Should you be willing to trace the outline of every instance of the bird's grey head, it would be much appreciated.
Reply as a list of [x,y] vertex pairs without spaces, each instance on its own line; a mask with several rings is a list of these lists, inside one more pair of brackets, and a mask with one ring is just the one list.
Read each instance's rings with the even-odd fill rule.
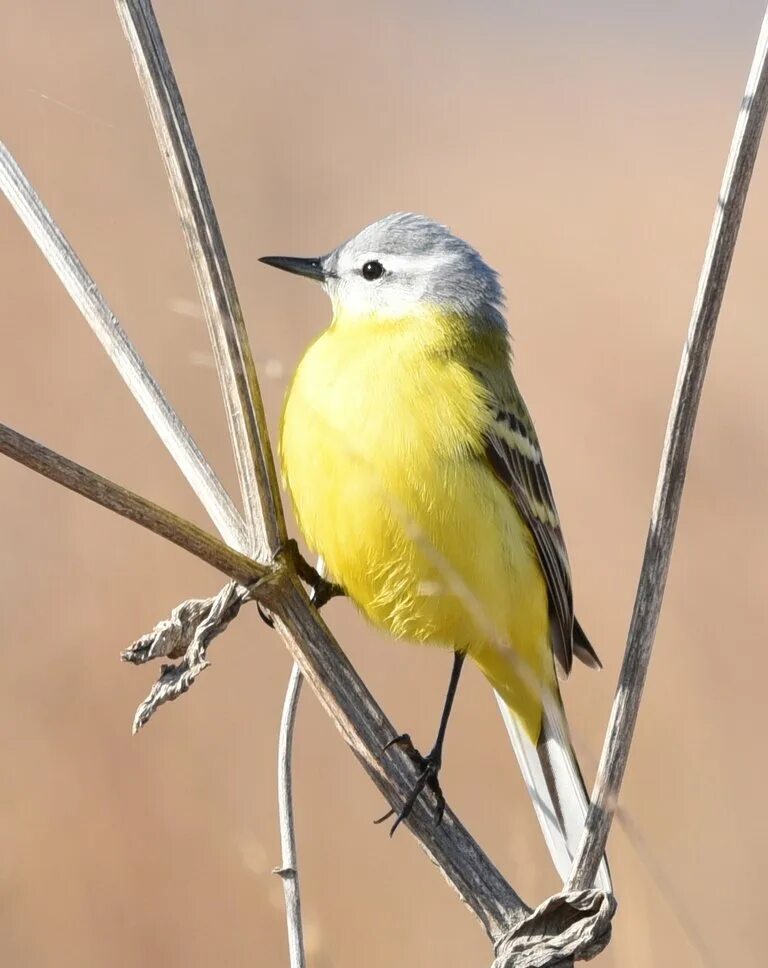
[[288,257],[268,257],[261,260],[267,264],[319,280],[331,297],[336,315],[348,317],[403,317],[423,309],[437,309],[479,325],[504,326],[502,289],[495,271],[490,268],[474,248],[450,232],[448,228],[423,216],[409,213],[397,213],[373,223],[326,255],[315,259],[299,259]]

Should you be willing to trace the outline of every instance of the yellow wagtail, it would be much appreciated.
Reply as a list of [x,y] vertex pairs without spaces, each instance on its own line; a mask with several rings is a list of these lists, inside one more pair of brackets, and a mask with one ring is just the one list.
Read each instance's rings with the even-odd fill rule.
[[[465,654],[477,663],[497,693],[517,756],[557,870],[566,880],[582,832],[588,799],[572,746],[559,693],[555,660],[567,675],[574,654],[594,668],[601,664],[574,615],[569,564],[550,485],[533,423],[513,377],[500,282],[478,252],[441,225],[416,214],[393,214],[371,225],[327,255],[318,258],[266,257],[266,264],[320,281],[333,303],[333,322],[308,349],[291,383],[283,412],[280,446],[284,476],[305,541],[323,560],[328,573],[374,624],[399,638],[453,649],[453,670],[435,747],[421,763],[420,778],[394,824],[405,818],[425,785],[436,793],[440,817],[443,800],[437,780],[446,726]],[[610,891],[608,868],[603,862],[597,885]]]

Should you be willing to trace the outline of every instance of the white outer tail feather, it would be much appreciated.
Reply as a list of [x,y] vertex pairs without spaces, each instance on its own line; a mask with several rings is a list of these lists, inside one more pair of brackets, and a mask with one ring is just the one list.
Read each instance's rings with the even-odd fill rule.
[[[542,751],[531,740],[502,698],[497,693],[497,699],[530,796],[555,867],[564,884],[568,881],[584,828],[589,800],[570,739],[562,707],[556,698],[544,705],[541,739],[555,784],[559,807],[555,803],[547,783],[542,762]],[[603,857],[594,886],[607,893],[614,893],[607,862]]]

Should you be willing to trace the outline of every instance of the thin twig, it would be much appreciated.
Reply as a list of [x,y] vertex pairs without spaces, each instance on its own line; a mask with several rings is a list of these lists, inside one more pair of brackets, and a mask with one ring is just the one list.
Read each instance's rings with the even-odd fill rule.
[[227,413],[250,538],[248,552],[262,561],[270,560],[285,544],[286,534],[270,443],[256,373],[237,291],[202,166],[167,52],[149,0],[114,0],[128,42],[169,179],[186,240],[208,326]]
[[765,14],[731,146],[699,282],[671,408],[640,579],[617,690],[585,830],[569,882],[572,889],[591,886],[603,854],[622,783],[647,672],[668,571],[698,407],[705,374],[744,207],[768,107],[768,8]]
[[118,485],[79,464],[68,459],[3,424],[0,424],[0,452],[44,476],[163,537],[243,584],[250,584],[267,576],[268,569],[230,547],[185,519]]
[[278,802],[282,856],[281,866],[274,871],[282,878],[285,901],[289,951],[289,963],[292,968],[305,968],[305,960],[299,879],[294,822],[292,780],[292,753],[295,719],[303,679],[299,666],[294,663],[289,680],[285,697],[280,727],[278,749]]
[[219,531],[228,543],[242,551],[247,550],[247,532],[242,518],[186,428],[160,389],[94,282],[9,151],[0,142],[0,187],[99,340],[158,435],[174,459]]

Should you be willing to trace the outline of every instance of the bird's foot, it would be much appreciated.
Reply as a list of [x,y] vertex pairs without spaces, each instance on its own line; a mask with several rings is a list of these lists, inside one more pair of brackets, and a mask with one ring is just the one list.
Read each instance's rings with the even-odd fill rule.
[[441,766],[441,751],[435,748],[425,757],[416,750],[408,734],[401,734],[386,744],[383,753],[394,745],[402,746],[406,753],[415,764],[419,772],[415,783],[398,814],[392,809],[373,822],[379,824],[396,815],[396,819],[390,830],[391,837],[399,825],[409,817],[418,798],[425,788],[431,791],[436,801],[435,822],[438,826],[442,821],[445,808],[445,800],[438,777]]
[[312,591],[310,597],[312,604],[318,609],[322,608],[325,604],[333,598],[346,595],[343,587],[324,578],[315,571],[315,578],[311,584]]
[[318,609],[327,603],[331,598],[344,595],[344,591],[342,587],[326,579],[310,564],[302,556],[297,543],[295,539],[288,539],[275,556],[276,559],[282,555],[290,561],[301,580],[311,587],[311,602]]

